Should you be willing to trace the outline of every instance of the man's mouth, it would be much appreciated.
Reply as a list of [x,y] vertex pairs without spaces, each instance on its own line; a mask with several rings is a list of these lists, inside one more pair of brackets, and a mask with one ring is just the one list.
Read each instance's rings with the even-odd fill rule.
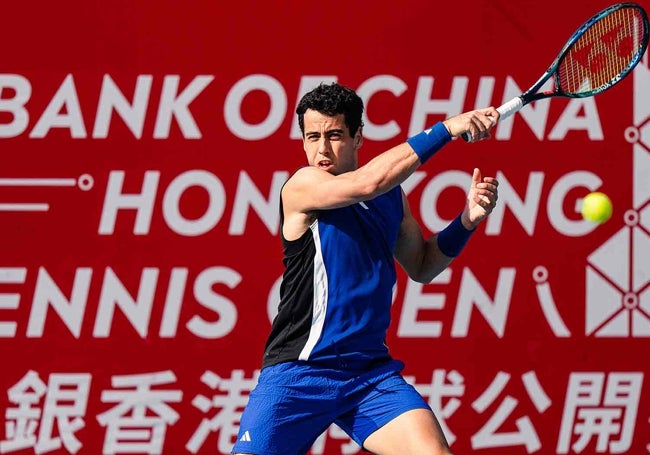
[[332,162],[329,160],[322,160],[317,163],[317,167],[324,169],[330,168],[332,166]]

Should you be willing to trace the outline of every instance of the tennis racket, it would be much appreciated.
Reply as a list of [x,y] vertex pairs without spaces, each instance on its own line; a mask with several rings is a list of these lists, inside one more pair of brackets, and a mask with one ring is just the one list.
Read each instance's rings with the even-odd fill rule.
[[[571,36],[549,68],[527,91],[497,108],[501,121],[512,115],[531,102],[546,98],[557,97],[584,98],[601,93],[617,84],[631,72],[641,59],[647,49],[649,30],[647,14],[642,7],[634,3],[619,3],[602,10],[587,21]],[[554,89],[540,92],[541,87],[551,78],[554,82]],[[464,132],[462,136],[468,142],[469,136]]]

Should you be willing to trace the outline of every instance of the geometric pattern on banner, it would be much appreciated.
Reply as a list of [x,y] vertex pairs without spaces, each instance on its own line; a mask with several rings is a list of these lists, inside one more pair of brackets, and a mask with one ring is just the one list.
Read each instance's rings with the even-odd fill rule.
[[609,239],[589,256],[586,274],[586,334],[602,337],[650,337],[650,236],[638,226],[626,226]]
[[604,337],[650,337],[650,102],[650,71],[647,53],[643,61],[633,71],[633,126],[628,127],[625,132],[626,139],[632,144],[633,161],[632,178],[633,208],[625,212],[624,217],[625,226],[617,232],[588,256],[587,261],[585,285],[586,305],[585,332],[587,336]]

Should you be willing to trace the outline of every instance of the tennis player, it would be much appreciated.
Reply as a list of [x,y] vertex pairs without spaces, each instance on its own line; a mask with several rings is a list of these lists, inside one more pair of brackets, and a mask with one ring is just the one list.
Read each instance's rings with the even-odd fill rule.
[[385,455],[450,454],[450,448],[427,401],[400,375],[405,364],[391,357],[385,340],[390,321],[392,292],[396,279],[395,259],[413,280],[427,284],[459,254],[479,223],[489,215],[497,201],[497,180],[474,169],[465,207],[445,229],[425,240],[400,184],[453,138],[466,132],[472,141],[488,138],[500,114],[492,107],[467,112],[438,123],[359,167],[358,152],[363,143],[362,126],[363,101],[353,90],[335,83],[320,85],[300,100],[297,110],[308,165],[292,174],[281,190],[281,233],[285,270],[280,292],[281,300],[265,348],[259,380],[241,417],[239,434],[232,453],[266,455],[306,454],[318,436],[334,422],[368,452]]

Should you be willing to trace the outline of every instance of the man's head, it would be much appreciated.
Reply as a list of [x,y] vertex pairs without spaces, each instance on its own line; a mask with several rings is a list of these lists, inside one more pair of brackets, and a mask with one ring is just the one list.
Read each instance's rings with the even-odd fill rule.
[[304,115],[307,110],[311,109],[332,117],[339,113],[344,115],[345,123],[349,130],[351,136],[354,137],[359,129],[363,128],[362,116],[364,107],[361,98],[351,89],[336,83],[328,84],[321,83],[320,85],[303,96],[299,103],[296,111],[301,131],[304,137]]
[[362,143],[362,123],[363,103],[359,96],[352,90],[335,83],[328,85],[322,84],[304,96],[298,105],[297,112],[303,137],[303,146],[307,156],[308,163],[335,175],[355,170],[358,165],[358,151]]

